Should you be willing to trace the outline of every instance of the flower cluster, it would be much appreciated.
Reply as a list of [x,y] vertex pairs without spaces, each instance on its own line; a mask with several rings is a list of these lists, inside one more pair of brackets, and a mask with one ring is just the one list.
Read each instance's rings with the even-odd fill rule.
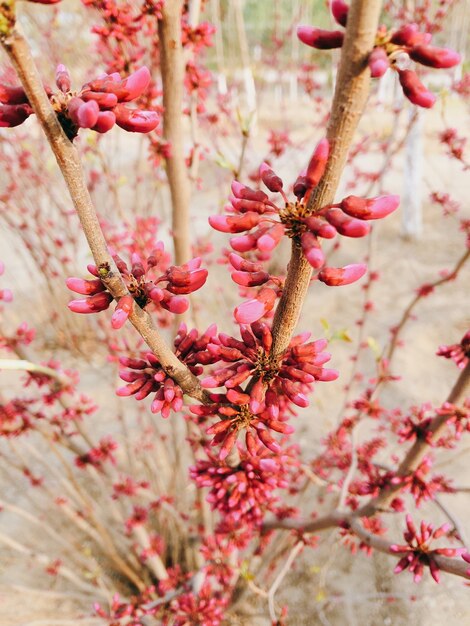
[[440,555],[451,557],[459,554],[462,549],[442,548],[430,550],[429,545],[432,540],[436,540],[443,536],[448,535],[450,528],[450,524],[445,524],[435,530],[432,525],[421,522],[419,532],[416,528],[410,515],[406,515],[406,521],[407,529],[403,535],[407,545],[398,545],[394,544],[390,546],[390,552],[404,555],[400,560],[395,568],[394,573],[400,573],[407,568],[413,575],[415,583],[421,580],[425,565],[429,567],[431,575],[437,583],[440,579],[438,564],[434,557]]
[[453,360],[459,368],[464,369],[470,360],[470,330],[465,333],[460,342],[460,343],[447,346],[444,345],[440,346],[436,354]]
[[[460,55],[452,50],[445,48],[440,48],[429,45],[432,37],[430,33],[420,32],[418,24],[410,23],[402,26],[397,30],[388,30],[385,26],[381,26],[377,32],[374,47],[368,61],[372,78],[378,78],[383,76],[390,66],[397,71],[404,94],[412,103],[418,106],[429,108],[434,105],[436,98],[421,82],[416,72],[408,67],[411,60],[425,66],[440,69],[450,68],[460,63]],[[308,26],[298,26],[297,35],[302,42],[317,49],[330,49],[342,47],[344,39],[344,32],[339,30],[330,31]],[[346,26],[349,7],[343,0],[331,0],[331,10],[334,18],[342,27]]]
[[[51,103],[64,130],[69,139],[74,140],[80,128],[91,129],[99,133],[106,133],[116,124],[125,130],[131,132],[147,133],[155,129],[159,122],[158,112],[129,108],[126,104],[139,98],[147,88],[150,81],[150,71],[144,66],[124,79],[117,73],[105,74],[83,85],[78,92],[72,91],[70,75],[66,67],[61,64],[57,67],[56,78],[57,92],[46,90]],[[33,112],[23,87],[0,84],[0,126],[7,127],[17,126],[24,122]]]
[[207,352],[213,356],[213,363],[229,363],[223,367],[214,370],[212,374],[202,380],[202,386],[208,388],[225,387],[225,393],[209,395],[214,403],[206,406],[191,406],[190,410],[199,416],[219,415],[223,419],[209,428],[206,433],[214,436],[211,445],[221,444],[219,458],[225,460],[233,447],[241,430],[247,429],[246,442],[248,448],[256,451],[258,440],[275,453],[282,449],[267,429],[286,435],[291,434],[293,429],[287,422],[288,414],[293,412],[291,406],[305,407],[309,405],[308,395],[315,381],[331,381],[337,378],[337,371],[322,367],[330,358],[330,354],[324,351],[327,344],[326,340],[308,341],[310,333],[304,333],[293,338],[283,354],[276,356],[271,353],[272,335],[269,326],[264,323],[256,322],[248,326],[240,325],[241,341],[223,333],[219,334],[216,341],[211,341],[207,346]]
[[[117,255],[112,255],[122,277],[126,283],[129,293],[119,299],[112,320],[113,328],[118,329],[122,327],[132,311],[134,301],[143,309],[150,303],[176,314],[181,314],[189,308],[189,302],[184,296],[193,292],[203,286],[207,278],[207,270],[200,268],[201,258],[196,258],[181,266],[170,266],[162,274],[155,276],[160,262],[164,257],[164,244],[158,241],[157,246],[144,262],[140,255],[134,252],[131,256],[131,268]],[[87,314],[99,312],[107,309],[113,301],[113,297],[100,277],[106,277],[110,271],[109,267],[98,267],[90,263],[88,270],[96,279],[89,280],[72,277],[65,281],[70,290],[82,295],[88,295],[85,299],[73,300],[67,305],[72,312]],[[167,283],[164,287],[159,283]]]
[[[368,199],[352,196],[345,197],[340,203],[326,206],[313,213],[308,206],[310,195],[320,181],[324,173],[329,154],[329,142],[325,138],[317,146],[305,171],[300,174],[292,187],[296,200],[291,202],[285,193],[283,180],[264,162],[260,169],[260,178],[270,192],[279,193],[283,201],[282,206],[276,205],[264,191],[253,189],[234,180],[231,187],[230,204],[225,207],[228,215],[211,216],[208,221],[214,229],[226,233],[247,233],[230,238],[231,248],[240,253],[254,252],[265,261],[284,236],[292,238],[301,248],[311,266],[318,271],[316,278],[329,286],[346,285],[356,281],[364,275],[367,267],[363,264],[352,264],[341,268],[325,267],[325,258],[320,239],[333,239],[338,234],[354,238],[366,236],[370,230],[369,220],[381,219],[395,210],[400,202],[398,196],[389,195]],[[228,259],[235,270],[232,274],[234,281],[243,286],[260,286],[274,280],[259,264],[248,261],[233,253]],[[235,310],[235,317],[239,323],[250,323],[260,318],[273,308],[277,293],[265,286],[254,299]]]
[[240,463],[235,467],[231,467],[218,463],[216,458],[209,454],[208,459],[199,461],[190,471],[191,477],[199,488],[206,487],[210,489],[207,499],[212,509],[220,512],[226,523],[235,525],[241,522],[249,526],[258,525],[262,522],[266,510],[271,510],[277,499],[273,494],[274,489],[288,487],[285,462],[287,457],[271,454],[264,448],[260,448],[254,456],[240,449]]
[[[128,383],[117,390],[117,394],[124,397],[134,395],[136,400],[143,400],[151,394],[155,393],[151,406],[152,413],[160,413],[165,418],[169,417],[171,411],[180,411],[183,405],[183,392],[181,388],[164,370],[156,357],[150,352],[142,353],[142,358],[119,357],[120,364],[127,368],[119,373],[121,379]],[[210,326],[201,337],[195,328],[188,332],[185,324],[182,324],[174,341],[175,353],[179,360],[185,363],[193,374],[198,375],[202,374],[202,366],[214,362],[215,358],[212,353],[207,350],[209,343],[215,340],[217,330],[215,326]]]

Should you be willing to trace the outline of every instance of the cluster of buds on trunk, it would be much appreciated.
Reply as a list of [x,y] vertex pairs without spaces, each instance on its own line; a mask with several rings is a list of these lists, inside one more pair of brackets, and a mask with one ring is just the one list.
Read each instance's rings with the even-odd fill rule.
[[248,326],[240,325],[241,340],[222,333],[207,345],[207,350],[213,357],[213,363],[223,362],[228,365],[218,368],[200,382],[204,388],[225,387],[223,393],[211,393],[210,397],[214,404],[203,406],[191,406],[190,411],[203,417],[219,415],[223,420],[209,427],[206,433],[213,436],[211,445],[221,444],[219,457],[222,461],[228,456],[242,430],[246,429],[246,444],[248,449],[257,449],[258,441],[273,452],[279,452],[281,447],[268,430],[288,436],[294,429],[287,423],[290,415],[295,414],[293,407],[306,408],[309,404],[308,395],[312,390],[314,381],[333,381],[339,374],[334,370],[322,367],[330,358],[330,354],[324,351],[327,344],[326,340],[308,341],[310,333],[304,333],[293,338],[284,353],[277,357],[271,353],[272,341],[271,330],[267,324],[257,322]]
[[[133,395],[136,400],[142,400],[155,393],[151,406],[151,413],[160,413],[165,418],[169,417],[171,411],[179,412],[183,406],[183,391],[175,381],[165,372],[157,358],[151,352],[143,352],[141,358],[119,357],[119,363],[127,369],[120,370],[119,376],[127,384],[116,391],[118,396],[125,397]],[[188,332],[186,325],[182,324],[174,341],[175,354],[181,361],[185,363],[192,373],[197,376],[203,372],[203,366],[215,362],[213,354],[206,349],[210,342],[216,341],[217,329],[214,324],[208,328],[201,337],[195,328]]]
[[[119,299],[111,321],[114,329],[122,328],[133,308],[134,300],[142,309],[151,304],[175,314],[185,313],[189,306],[189,301],[185,296],[197,290],[205,284],[207,277],[207,270],[200,268],[201,258],[196,258],[181,266],[171,266],[158,276],[158,265],[164,257],[164,242],[157,242],[157,246],[145,262],[138,253],[131,254],[131,268],[117,255],[112,255],[117,267],[130,292]],[[66,280],[67,287],[76,293],[88,296],[84,299],[73,300],[67,305],[72,312],[87,314],[103,311],[109,307],[113,299],[101,277],[105,277],[110,269],[106,267],[98,267],[90,263],[88,270],[95,278],[90,280],[72,277]],[[165,287],[160,283],[166,283]]]
[[[416,72],[409,67],[412,61],[428,67],[439,69],[445,69],[453,67],[459,63],[462,57],[456,52],[446,48],[440,48],[430,45],[432,34],[420,32],[417,24],[412,23],[404,25],[397,30],[388,30],[384,25],[378,29],[373,50],[370,54],[368,62],[372,78],[381,78],[390,66],[396,70],[405,96],[415,105],[427,108],[432,107],[436,99],[435,95],[422,84]],[[339,30],[330,31],[308,26],[298,26],[297,35],[302,42],[317,49],[326,49],[341,48],[344,40],[344,32]],[[331,9],[333,16],[339,25],[346,27],[349,7],[343,0],[332,0]]]
[[[159,114],[154,111],[144,111],[126,106],[126,104],[139,98],[148,87],[150,80],[150,71],[144,66],[124,79],[117,73],[105,74],[83,85],[79,91],[72,91],[70,75],[66,67],[62,64],[57,67],[56,78],[57,92],[46,89],[47,94],[67,137],[71,140],[75,138],[80,128],[86,128],[101,133],[107,132],[116,124],[125,130],[131,132],[147,133],[155,129],[159,122]],[[11,127],[21,124],[33,111],[23,88],[2,84],[0,88],[0,126]]]
[[[369,221],[384,218],[398,207],[399,196],[387,195],[368,199],[352,196],[343,199],[340,203],[326,206],[314,211],[309,208],[309,198],[323,177],[329,155],[329,141],[323,138],[316,147],[307,167],[298,177],[293,186],[293,190],[296,200],[292,201],[286,195],[282,179],[264,162],[260,168],[260,179],[269,192],[281,195],[282,205],[278,205],[262,189],[255,190],[237,181],[231,184],[232,194],[225,208],[227,215],[210,216],[209,222],[212,227],[220,232],[238,234],[229,241],[232,249],[241,254],[254,252],[260,261],[269,259],[272,252],[284,236],[291,238],[302,250],[311,266],[317,271],[316,278],[329,286],[338,286],[350,284],[361,278],[367,270],[365,264],[351,264],[341,268],[325,267],[325,256],[321,243],[321,239],[332,239],[338,234],[352,238],[363,237],[370,232]],[[239,323],[248,324],[260,319],[273,309],[279,288],[279,280],[264,270],[262,265],[245,259],[237,254],[229,254],[229,261],[233,268],[232,279],[242,287],[264,286],[257,295],[236,308],[234,314]],[[276,290],[267,287],[268,282],[275,283]]]
[[431,551],[429,547],[430,542],[444,536],[449,537],[451,528],[449,524],[445,524],[434,530],[432,525],[421,521],[419,532],[415,526],[410,515],[406,515],[406,522],[407,529],[403,535],[407,545],[398,545],[394,544],[390,546],[390,552],[404,555],[400,560],[395,568],[394,572],[399,573],[407,569],[412,573],[415,582],[419,582],[422,578],[423,572],[425,566],[429,567],[430,572],[435,581],[439,583],[440,578],[438,566],[434,556],[441,555],[448,557],[453,557],[465,551],[465,548],[437,548]]

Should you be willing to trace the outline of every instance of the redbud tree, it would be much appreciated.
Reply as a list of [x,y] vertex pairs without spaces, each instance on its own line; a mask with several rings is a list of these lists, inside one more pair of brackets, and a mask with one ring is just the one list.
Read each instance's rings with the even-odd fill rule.
[[[18,474],[34,495],[28,508],[2,498],[1,508],[41,528],[50,537],[47,550],[14,534],[0,539],[70,590],[84,594],[91,616],[113,626],[160,624],[216,626],[249,620],[256,605],[267,624],[289,624],[289,605],[276,597],[293,567],[306,568],[328,530],[345,550],[388,555],[389,570],[418,582],[428,575],[438,583],[444,575],[470,580],[470,555],[461,525],[439,498],[460,491],[450,476],[434,471],[435,459],[446,449],[457,450],[470,427],[470,330],[434,350],[439,367],[455,367],[455,381],[440,405],[387,405],[381,394],[400,378],[392,360],[417,303],[444,284],[459,278],[470,255],[470,221],[460,220],[464,243],[454,269],[419,288],[391,332],[389,343],[375,355],[375,375],[368,380],[358,372],[361,351],[366,350],[362,330],[373,307],[368,295],[378,276],[348,248],[351,239],[370,238],[373,226],[398,210],[400,195],[380,184],[382,174],[364,175],[358,163],[371,138],[356,142],[358,124],[369,103],[372,82],[394,74],[406,100],[417,110],[434,107],[438,98],[427,84],[432,70],[450,70],[462,62],[458,52],[434,44],[452,2],[420,2],[414,11],[377,0],[330,1],[334,31],[296,22],[286,26],[298,44],[321,51],[323,64],[340,48],[333,100],[318,96],[319,141],[302,145],[304,166],[289,179],[274,162],[291,141],[288,135],[271,131],[269,154],[248,174],[243,167],[250,130],[226,92],[218,95],[216,113],[209,110],[211,76],[204,54],[218,36],[215,25],[203,19],[204,1],[148,0],[136,3],[84,0],[81,9],[91,16],[100,67],[87,68],[86,81],[76,80],[63,59],[43,77],[28,38],[23,34],[14,0],[0,6],[0,41],[11,66],[0,83],[0,124],[4,143],[11,127],[44,133],[68,191],[64,213],[54,204],[43,215],[18,209],[17,197],[33,182],[48,198],[40,154],[4,159],[6,190],[1,204],[5,222],[19,234],[47,285],[51,308],[68,308],[51,294],[69,290],[68,319],[90,318],[96,343],[102,344],[121,381],[111,390],[120,400],[114,419],[99,423],[95,398],[82,392],[77,372],[49,354],[43,359],[35,353],[35,330],[26,322],[0,330],[1,369],[24,371],[24,383],[1,392],[0,431],[7,452],[1,456],[13,481]],[[314,387],[340,384],[345,368],[335,357],[335,337],[316,337],[298,323],[309,291],[316,297],[315,316],[321,319],[324,290],[337,289],[346,308],[350,291],[361,288],[365,295],[354,367],[336,426],[317,435],[323,441],[314,454],[302,448],[297,432],[298,412],[315,420]],[[159,223],[161,216],[151,201],[142,215],[106,218],[94,190],[100,183],[119,196],[107,170],[88,172],[86,159],[111,149],[105,138],[121,130],[139,134],[152,179],[171,197],[171,237]],[[209,216],[207,230],[226,239],[218,259],[226,291],[236,293],[237,303],[216,315],[211,309],[212,236],[195,237],[189,207],[206,182],[197,174],[205,154],[200,136],[206,133],[215,142],[237,123],[241,138],[240,161],[223,187],[224,207]],[[369,176],[370,189],[379,181],[379,193],[337,193],[348,161],[359,177]],[[464,141],[453,128],[440,136],[451,157],[465,167]],[[434,191],[433,198],[447,216],[456,212],[450,194]],[[234,9],[242,54],[246,54],[246,37],[239,2]],[[76,215],[89,249],[82,255],[75,230],[66,220]],[[315,68],[305,65],[301,69],[306,92],[315,91]],[[14,284],[0,288],[4,311],[14,306]],[[135,201],[144,176],[137,170],[126,201]],[[429,519],[418,510],[425,501],[440,513]],[[34,50],[41,49],[48,30],[34,32]],[[399,147],[384,146],[386,170]],[[60,0],[39,10],[61,15]],[[464,77],[453,89],[464,94],[469,84]],[[279,53],[284,43],[280,34],[272,43]],[[31,168],[31,181],[15,177]],[[306,607],[306,623],[312,623],[313,608]],[[189,126],[192,146],[188,152],[185,128]],[[357,438],[361,426],[367,425],[367,437]],[[230,318],[231,332],[218,329]],[[335,262],[339,249],[348,262]],[[211,19],[220,20],[215,2]],[[98,395],[101,379],[91,386]]]

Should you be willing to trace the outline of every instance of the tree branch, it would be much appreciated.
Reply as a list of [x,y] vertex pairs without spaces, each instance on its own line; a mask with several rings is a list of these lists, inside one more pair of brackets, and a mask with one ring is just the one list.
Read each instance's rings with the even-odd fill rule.
[[182,124],[182,107],[184,74],[185,70],[181,34],[181,16],[183,4],[182,0],[174,0],[165,3],[162,10],[163,19],[158,21],[158,29],[160,45],[160,60],[163,91],[163,136],[170,144],[170,154],[166,158],[166,169],[172,203],[172,233],[174,244],[176,265],[180,265],[189,261],[191,256],[190,220],[189,208],[191,186],[184,154],[184,132]]
[[[116,298],[120,298],[129,292],[108,250],[96,211],[87,188],[83,170],[78,152],[64,133],[45,91],[28,44],[17,25],[7,35],[0,38],[2,45],[9,57],[27,94],[29,101],[46,135],[68,188],[96,265],[110,270],[102,279],[109,291]],[[129,318],[131,322],[158,359],[164,369],[180,386],[186,394],[202,402],[208,402],[208,394],[201,387],[198,380],[185,365],[175,355],[162,338],[148,313],[135,304]]]
[[[308,207],[312,213],[333,202],[336,191],[357,126],[363,112],[369,93],[370,74],[367,65],[367,58],[373,47],[382,2],[378,0],[353,0],[349,10],[345,37],[327,134],[331,147],[330,155],[325,173],[309,202]],[[279,355],[287,348],[298,320],[310,281],[312,270],[301,249],[293,240],[291,258],[282,296],[275,313],[273,324],[273,354]]]

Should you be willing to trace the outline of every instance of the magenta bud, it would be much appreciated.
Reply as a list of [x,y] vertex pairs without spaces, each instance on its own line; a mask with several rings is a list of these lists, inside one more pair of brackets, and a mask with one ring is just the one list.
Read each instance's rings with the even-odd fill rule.
[[347,216],[341,209],[333,208],[326,212],[325,217],[328,221],[341,235],[356,238],[366,236],[370,231],[370,226],[367,222]]
[[251,229],[259,223],[261,217],[258,213],[248,212],[240,216],[230,216],[218,215],[209,217],[209,224],[216,230],[226,233],[237,233],[249,230]]
[[181,314],[187,311],[189,307],[189,303],[187,299],[182,296],[173,296],[166,304],[166,308],[172,313],[177,314]]
[[89,101],[79,106],[76,113],[76,117],[78,124],[81,128],[92,128],[97,123],[98,119],[99,111],[99,107],[97,103],[93,101]]
[[414,104],[426,108],[431,108],[434,104],[436,100],[436,96],[423,85],[414,71],[410,70],[398,70],[400,83],[403,89],[405,96]]
[[92,280],[86,280],[79,278],[70,277],[65,280],[66,284],[68,288],[76,293],[84,295],[92,295],[106,290],[106,288],[100,279]]
[[0,103],[12,105],[23,104],[28,104],[29,102],[23,87],[19,86],[13,86],[5,84],[0,83]]
[[392,35],[391,39],[391,43],[403,46],[415,46],[419,44],[427,44],[431,39],[431,34],[419,32],[419,26],[415,23],[411,23],[403,26]]
[[135,109],[130,109],[120,104],[114,108],[114,113],[116,117],[116,124],[128,132],[134,132],[147,133],[153,131],[159,124],[159,117],[156,111],[143,111]]
[[380,219],[385,217],[397,209],[401,198],[397,195],[386,195],[370,199],[361,198],[354,196],[349,196],[342,200],[341,205],[341,209],[349,216],[363,220],[367,220]]
[[257,240],[256,247],[262,252],[270,253],[279,243],[285,233],[284,225],[280,223],[276,223],[276,224],[265,231]]
[[237,181],[233,181],[231,184],[231,189],[233,194],[236,198],[248,200],[262,203],[268,200],[267,194],[261,190],[254,190],[244,185]]
[[118,102],[117,96],[112,93],[85,91],[80,94],[81,99],[86,102],[92,100],[96,101],[100,108],[112,108],[116,106]]
[[383,76],[389,67],[389,62],[388,57],[384,49],[380,47],[375,47],[369,56],[368,63],[370,70],[372,78],[379,78]]
[[134,300],[131,295],[125,295],[119,299],[118,303],[114,312],[111,319],[111,324],[114,329],[120,329],[124,324],[128,318],[131,311],[132,311]]
[[315,149],[308,165],[305,177],[306,179],[308,188],[313,188],[317,186],[321,179],[324,173],[328,159],[330,146],[328,140],[324,137],[318,144]]
[[346,26],[349,7],[343,0],[332,0],[331,5],[331,11],[333,16],[337,23],[344,27]]
[[318,275],[319,280],[329,286],[341,286],[350,284],[355,282],[361,278],[366,273],[367,267],[365,264],[351,264],[341,268],[331,268],[333,267],[323,268]]
[[0,106],[0,127],[15,127],[23,123],[33,112],[32,108],[27,104],[4,104]]
[[325,257],[322,250],[320,245],[315,235],[308,231],[301,234],[301,242],[302,250],[309,263],[313,268],[317,269],[323,266],[325,261]]
[[71,88],[71,80],[70,75],[67,69],[62,63],[57,66],[55,80],[57,86],[63,93],[67,93]]
[[275,174],[273,170],[265,163],[262,163],[259,169],[259,173],[262,180],[265,185],[271,192],[275,193],[281,191],[283,187],[283,182],[281,178]]
[[95,132],[104,133],[108,132],[115,124],[116,118],[112,111],[103,111],[105,112],[100,111],[98,115],[97,122],[92,128]]
[[246,252],[252,250],[256,248],[257,240],[254,235],[249,234],[247,235],[238,236],[230,238],[230,244],[232,248],[238,252]]
[[280,453],[282,449],[278,442],[271,436],[267,430],[257,429],[257,434],[262,443],[270,450],[276,454]]
[[335,237],[337,233],[336,229],[330,224],[322,219],[314,216],[311,216],[304,219],[304,223],[305,223],[307,227],[313,234],[326,239],[331,239]]
[[237,284],[241,286],[250,287],[258,286],[266,283],[270,278],[269,273],[263,271],[253,272],[234,271],[231,275],[232,280]]
[[450,49],[434,47],[425,45],[415,45],[409,53],[410,58],[423,65],[440,69],[445,69],[453,67],[461,61],[461,56],[456,52]]
[[330,49],[343,47],[344,35],[342,31],[330,31],[312,27],[310,26],[299,26],[297,29],[297,37],[305,44],[318,49]]
[[122,81],[121,85],[127,93],[119,98],[120,102],[129,102],[139,97],[145,91],[149,84],[151,77],[148,67],[144,66]]
[[93,313],[102,311],[108,308],[113,298],[109,292],[101,292],[85,299],[77,300],[73,300],[68,303],[68,308],[73,312],[85,314]]
[[267,288],[262,288],[254,299],[248,300],[237,307],[234,312],[235,319],[240,323],[245,324],[250,324],[258,320],[271,310],[274,306],[276,298],[276,292]]

